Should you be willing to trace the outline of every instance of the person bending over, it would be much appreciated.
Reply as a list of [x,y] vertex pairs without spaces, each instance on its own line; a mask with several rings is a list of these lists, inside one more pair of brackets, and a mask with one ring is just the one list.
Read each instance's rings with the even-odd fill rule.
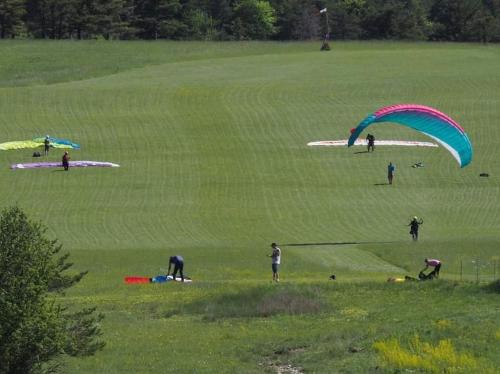
[[169,265],[168,269],[167,276],[170,275],[170,270],[172,265],[174,265],[174,268],[172,276],[174,281],[176,280],[176,275],[179,270],[182,282],[184,282],[184,277],[183,273],[184,261],[182,256],[177,255],[175,256],[171,256],[169,260]]
[[426,258],[424,261],[426,265],[426,267],[422,270],[424,271],[428,269],[430,267],[434,267],[434,271],[433,269],[434,275],[438,279],[441,266],[441,261],[436,259],[432,259]]

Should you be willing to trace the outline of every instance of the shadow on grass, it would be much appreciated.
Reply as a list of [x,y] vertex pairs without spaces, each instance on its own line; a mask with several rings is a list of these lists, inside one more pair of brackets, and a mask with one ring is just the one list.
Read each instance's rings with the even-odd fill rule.
[[195,314],[202,315],[204,320],[209,321],[214,321],[225,318],[237,318],[268,317],[275,315],[292,315],[313,314],[321,312],[326,303],[322,298],[320,288],[316,286],[304,287],[296,287],[291,285],[275,284],[271,284],[273,285],[257,287],[249,289],[240,289],[211,298],[195,301],[189,304],[183,305],[182,308],[170,311],[165,316],[166,318],[180,314]]
[[360,154],[369,153],[369,151],[356,151],[358,152],[354,152],[354,154]]
[[484,287],[488,292],[500,294],[500,279],[498,279],[490,283]]
[[331,246],[350,245],[371,244],[382,244],[397,243],[397,241],[393,241],[371,242],[357,242],[351,241],[353,242],[332,242],[300,243],[291,243],[279,244],[282,246]]
[[391,185],[389,183],[375,183],[374,186],[380,186]]

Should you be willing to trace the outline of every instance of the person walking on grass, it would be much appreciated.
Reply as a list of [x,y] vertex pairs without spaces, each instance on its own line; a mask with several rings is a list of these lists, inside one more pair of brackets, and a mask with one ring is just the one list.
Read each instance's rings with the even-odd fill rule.
[[423,224],[423,219],[420,219],[420,220],[415,216],[410,222],[407,226],[410,226],[410,234],[412,237],[413,241],[417,241],[418,240],[418,236],[419,226]]
[[182,256],[177,255],[175,256],[171,256],[169,260],[169,264],[167,274],[167,276],[170,275],[170,270],[172,265],[174,265],[173,274],[172,274],[174,282],[176,279],[176,275],[179,270],[182,282],[184,282],[183,268],[184,266],[184,260]]
[[62,159],[62,165],[65,171],[68,171],[69,169],[69,163],[70,157],[67,151],[66,151],[63,156]]
[[50,148],[50,140],[49,135],[46,135],[45,139],[44,140],[44,155],[47,156],[49,152]]
[[425,258],[424,263],[425,261],[426,266],[422,271],[422,272],[426,270],[430,267],[434,267],[434,270],[430,273],[434,273],[434,277],[437,278],[439,278],[439,274],[441,266],[441,261],[436,259],[433,259]]
[[392,162],[390,162],[387,168],[388,176],[388,182],[391,186],[393,184],[393,180],[395,169],[395,165],[392,164]]
[[371,148],[372,152],[374,151],[374,145],[375,139],[374,135],[370,134],[368,134],[366,138],[367,144],[367,149],[369,153]]
[[277,245],[276,243],[272,243],[271,245],[272,249],[272,253],[267,257],[271,257],[272,261],[273,282],[274,281],[279,282],[279,270],[281,255],[281,250]]

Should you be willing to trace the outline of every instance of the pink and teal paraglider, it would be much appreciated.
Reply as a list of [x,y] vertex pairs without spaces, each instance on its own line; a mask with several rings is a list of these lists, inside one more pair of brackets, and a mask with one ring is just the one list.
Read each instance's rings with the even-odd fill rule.
[[373,124],[390,122],[400,124],[414,129],[434,139],[446,148],[463,168],[471,162],[473,152],[471,143],[463,128],[455,121],[445,114],[433,108],[427,106],[412,104],[401,104],[384,107],[366,117],[355,129],[348,141],[348,146],[352,146],[357,138],[365,128]]

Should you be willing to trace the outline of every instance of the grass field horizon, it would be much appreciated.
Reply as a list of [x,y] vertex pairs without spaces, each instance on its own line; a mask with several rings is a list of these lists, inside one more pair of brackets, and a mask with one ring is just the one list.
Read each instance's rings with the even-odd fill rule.
[[[223,43],[181,42],[101,42],[1,41],[0,46],[0,142],[29,139],[47,134],[81,143],[81,150],[70,152],[73,159],[117,162],[119,169],[8,170],[11,163],[32,161],[32,150],[0,151],[0,193],[3,208],[17,203],[32,219],[41,220],[70,254],[77,270],[89,269],[89,276],[60,300],[72,306],[96,305],[106,316],[103,325],[105,349],[94,357],[65,359],[68,372],[276,372],[290,365],[306,372],[392,372],[405,369],[426,372],[450,367],[457,372],[498,372],[500,335],[498,295],[484,291],[483,284],[499,276],[500,211],[499,190],[500,48],[496,45],[437,43],[356,42],[333,43],[331,52],[319,52],[318,43],[239,42]],[[432,106],[453,117],[469,134],[474,150],[473,162],[462,170],[445,148],[378,147],[374,153],[359,153],[363,148],[307,147],[309,141],[343,139],[366,116],[384,105],[414,103]],[[189,285],[125,286],[124,275],[155,276],[166,269],[169,255],[182,254],[186,260],[186,273],[196,281]],[[428,284],[386,284],[388,276],[417,275],[426,256],[443,260],[442,280]],[[425,136],[397,125],[371,126],[377,139],[430,141]],[[270,242],[283,246],[282,283],[270,285]],[[406,225],[412,215],[425,218],[418,243],[411,242]],[[385,185],[387,162],[396,163],[395,185]],[[46,159],[59,161],[61,153],[53,149]],[[419,357],[436,362],[436,369],[427,367]],[[427,351],[418,353],[415,341],[422,341]],[[337,282],[328,282],[329,274],[337,274]],[[398,359],[383,352],[399,351]],[[423,160],[425,168],[410,167]]]

